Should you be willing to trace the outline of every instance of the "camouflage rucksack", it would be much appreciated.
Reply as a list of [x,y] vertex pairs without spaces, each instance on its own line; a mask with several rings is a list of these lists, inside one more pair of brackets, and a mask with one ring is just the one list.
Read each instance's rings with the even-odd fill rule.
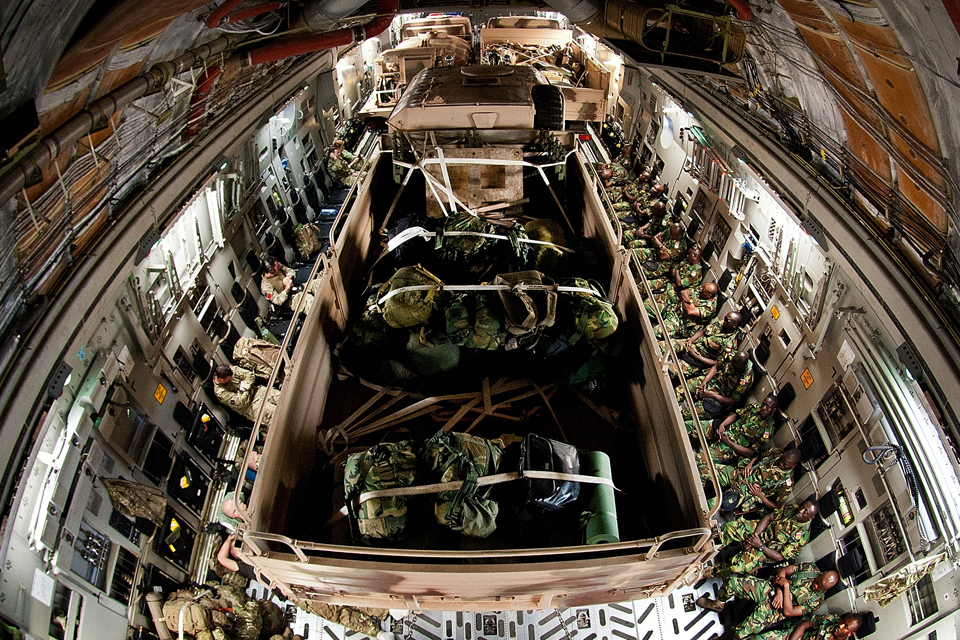
[[231,628],[231,623],[224,612],[220,611],[217,605],[207,594],[197,600],[193,600],[195,593],[190,590],[179,590],[170,595],[162,608],[164,619],[169,629],[175,634],[178,630],[181,609],[186,608],[183,617],[183,632],[194,636],[201,631],[211,631],[216,627]]
[[367,295],[363,313],[351,328],[352,339],[355,345],[366,347],[379,347],[388,343],[389,333],[393,330],[385,321],[381,311],[377,306],[378,290],[382,285],[374,285],[371,292]]
[[304,259],[313,256],[323,250],[322,232],[314,223],[308,223],[299,226],[295,231],[295,240],[297,249],[299,253]]
[[280,352],[279,346],[264,340],[254,338],[240,337],[237,341],[233,351],[233,357],[234,363],[241,367],[248,369],[264,377],[269,377],[273,367],[276,363]]
[[[612,303],[604,297],[584,292],[564,292],[565,300],[569,302],[576,320],[575,333],[569,340],[571,345],[576,343],[581,335],[592,343],[607,338],[616,331],[619,321]],[[571,286],[595,291],[601,293],[599,287],[581,278],[576,278],[566,284]]]
[[[494,284],[511,286],[510,290],[499,291],[505,314],[505,327],[509,334],[535,342],[544,329],[553,325],[555,321],[557,294],[555,290],[543,289],[515,289],[518,284],[553,286],[553,281],[536,271],[525,271],[497,275]],[[523,346],[512,340],[507,348]]]
[[[446,331],[451,341],[464,347],[476,349],[495,350],[501,345],[501,324],[499,318],[493,313],[486,294],[479,293],[473,296],[462,294],[452,296],[449,302],[445,307],[446,323]],[[474,312],[471,321],[471,305]]]
[[344,478],[346,501],[351,515],[357,522],[361,535],[367,538],[382,539],[395,538],[403,532],[406,522],[407,498],[402,496],[370,499],[358,504],[359,494],[376,490],[410,486],[416,481],[417,458],[412,441],[403,441],[398,443],[380,443],[364,452],[351,455],[347,459]]
[[435,289],[404,291],[391,296],[381,304],[383,318],[389,326],[396,328],[407,328],[427,323],[436,307],[435,299],[438,289],[443,283],[437,278],[418,265],[400,268],[379,290],[377,297],[381,300],[395,290],[410,286],[433,285]]
[[435,482],[465,481],[458,490],[439,492],[435,499],[435,514],[438,522],[471,537],[487,537],[495,530],[499,504],[488,498],[491,487],[479,488],[476,481],[480,477],[496,473],[503,450],[502,440],[489,440],[462,433],[441,430],[424,443],[423,456],[426,467],[434,476]]

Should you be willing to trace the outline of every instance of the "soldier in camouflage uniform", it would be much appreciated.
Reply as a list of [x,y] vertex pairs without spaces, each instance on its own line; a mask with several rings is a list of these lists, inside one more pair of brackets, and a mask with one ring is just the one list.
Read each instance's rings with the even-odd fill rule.
[[259,377],[268,378],[277,361],[280,351],[279,346],[265,340],[255,338],[241,337],[237,341],[233,351],[233,361],[240,367],[253,372]]
[[353,168],[357,163],[357,158],[349,151],[345,149],[345,144],[343,140],[336,140],[332,146],[328,155],[327,166],[328,172],[333,179],[348,187],[354,186],[359,172]]
[[639,248],[634,250],[637,256],[641,262],[660,260],[660,249],[666,249],[667,260],[674,262],[682,258],[687,250],[687,240],[684,234],[684,227],[678,223],[674,223],[666,230],[662,231],[653,237],[650,248]]
[[307,296],[303,309],[307,312],[312,302],[313,296],[320,282],[320,277],[315,278],[313,282],[309,283],[305,290],[290,294],[293,290],[296,271],[271,258],[265,258],[264,263],[264,271],[261,283],[261,293],[274,305],[278,307],[286,307],[294,309],[299,305],[302,296]]
[[683,321],[680,331],[681,336],[688,337],[707,324],[717,314],[717,302],[716,298],[719,291],[716,283],[705,283],[698,289],[684,289],[679,293],[681,317]]
[[264,406],[262,427],[268,427],[275,411],[280,392],[275,389],[269,389],[256,383],[256,377],[251,371],[238,367],[234,368],[221,364],[214,373],[214,392],[218,401],[254,422]]
[[611,193],[611,200],[613,213],[621,220],[632,214],[634,207],[641,193],[640,187],[634,180],[626,183],[622,189],[616,189],[615,187]]
[[857,632],[862,623],[862,615],[855,613],[848,613],[843,615],[829,614],[814,615],[808,620],[804,620],[795,626],[767,631],[749,636],[749,640],[845,640]]
[[613,162],[619,164],[629,171],[632,167],[633,161],[632,155],[633,149],[633,145],[630,143],[626,143],[623,147],[618,157],[613,160]]
[[[751,389],[754,378],[751,361],[745,352],[723,352],[716,363],[704,376],[691,378],[686,382],[692,389],[692,393],[696,402],[695,408],[701,420],[711,419],[727,413],[729,407],[737,403]],[[677,388],[678,402],[684,405],[681,411],[683,418],[688,421],[692,419],[689,409],[683,402],[684,398],[681,388]],[[687,425],[688,433],[692,433],[693,425]]]
[[644,248],[652,246],[653,238],[658,234],[668,229],[673,215],[668,210],[663,202],[647,197],[650,203],[646,212],[647,222],[639,226],[628,238],[625,234],[624,240],[625,246],[630,249]]
[[764,516],[760,521],[750,520],[741,517],[723,524],[720,528],[720,540],[723,545],[739,544],[743,549],[713,569],[713,575],[725,577],[750,574],[765,565],[794,559],[809,541],[811,521],[818,512],[819,506],[815,500],[807,500],[801,505],[787,505]]
[[312,600],[299,601],[297,606],[320,617],[376,639],[381,629],[380,620],[385,618],[390,614],[387,609],[361,608],[323,603]]
[[[679,368],[671,367],[671,374],[677,376],[678,372],[687,378],[698,376],[703,373],[704,369],[715,366],[722,355],[732,355],[736,346],[737,331],[742,320],[741,314],[735,311],[730,311],[722,320],[718,319],[697,331],[693,336],[685,340],[673,340],[673,346],[680,359]],[[661,351],[666,350],[662,344]]]
[[721,488],[735,492],[740,496],[739,511],[746,512],[754,510],[761,506],[774,510],[785,501],[793,487],[793,470],[802,458],[799,449],[790,449],[785,452],[779,449],[770,449],[759,456],[750,460],[745,467],[729,465],[717,465],[717,475]]
[[718,592],[718,601],[702,596],[695,603],[702,608],[717,612],[723,611],[725,602],[734,596],[757,602],[754,612],[732,630],[736,638],[742,639],[760,632],[765,628],[788,618],[797,618],[813,614],[823,603],[825,592],[838,583],[839,575],[834,571],[820,572],[814,564],[801,564],[796,566],[792,565],[779,569],[771,582],[751,577],[728,577]]
[[[751,458],[757,455],[773,435],[774,430],[773,417],[778,407],[778,397],[770,393],[762,402],[751,404],[736,411],[725,419],[715,430],[711,426],[707,428],[706,435],[712,441],[707,449],[716,464],[736,464],[738,458]],[[704,452],[702,450],[697,463],[706,465]]]
[[609,179],[610,185],[614,187],[623,187],[629,179],[629,172],[623,165],[615,162],[604,164],[600,169],[609,169],[612,173]]

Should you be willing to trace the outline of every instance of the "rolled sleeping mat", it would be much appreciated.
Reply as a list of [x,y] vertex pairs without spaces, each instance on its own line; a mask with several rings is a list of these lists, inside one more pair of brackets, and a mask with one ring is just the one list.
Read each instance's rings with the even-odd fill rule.
[[[583,529],[585,543],[589,545],[620,542],[614,490],[611,486],[600,484],[581,484],[581,491],[587,502],[587,508],[581,516],[581,525]],[[609,455],[600,451],[580,451],[580,474],[612,480],[612,471]]]

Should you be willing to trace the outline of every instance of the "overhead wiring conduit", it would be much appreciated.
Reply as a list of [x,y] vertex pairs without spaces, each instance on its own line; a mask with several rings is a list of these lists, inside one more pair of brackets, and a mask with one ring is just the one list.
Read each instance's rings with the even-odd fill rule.
[[323,33],[307,35],[282,37],[274,40],[270,43],[253,49],[242,54],[241,61],[242,66],[261,64],[281,60],[291,56],[300,55],[340,46],[348,46],[379,35],[390,25],[398,9],[398,0],[380,0],[378,14],[363,26],[351,28],[345,28]]
[[0,178],[0,203],[5,203],[15,196],[24,187],[38,182],[42,175],[42,169],[48,166],[65,150],[70,148],[86,135],[104,126],[109,118],[125,106],[140,98],[161,88],[174,76],[214,56],[224,50],[234,42],[233,36],[223,36],[206,44],[188,51],[173,60],[156,64],[148,71],[129,81],[110,93],[94,102],[40,141],[30,152]]

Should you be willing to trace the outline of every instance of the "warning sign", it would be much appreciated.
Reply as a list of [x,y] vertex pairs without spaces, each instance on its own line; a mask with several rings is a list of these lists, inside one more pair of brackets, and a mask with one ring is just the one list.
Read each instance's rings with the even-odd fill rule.
[[158,403],[162,404],[165,398],[167,392],[162,384],[158,384],[158,386],[154,394],[153,394]]
[[809,369],[807,367],[802,373],[800,377],[805,387],[805,389],[809,389],[813,383],[814,379]]

